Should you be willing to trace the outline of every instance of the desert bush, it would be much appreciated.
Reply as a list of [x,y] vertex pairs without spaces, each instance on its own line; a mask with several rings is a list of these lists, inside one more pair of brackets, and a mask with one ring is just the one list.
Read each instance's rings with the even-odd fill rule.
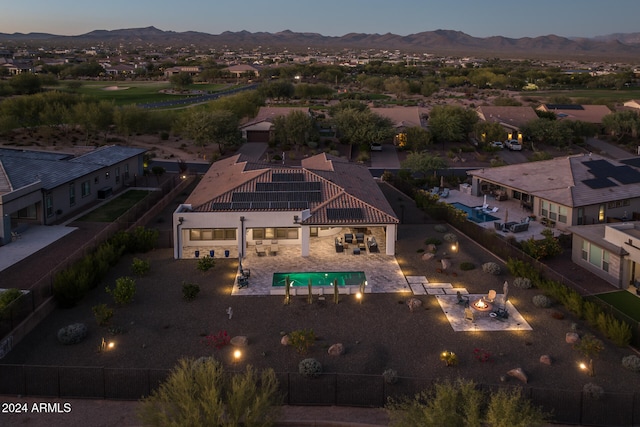
[[604,389],[600,386],[593,383],[588,383],[583,386],[583,395],[587,398],[595,400],[598,400],[602,398],[604,394]]
[[435,237],[430,237],[425,240],[425,244],[428,245],[432,244],[438,246],[436,245],[440,245],[442,242],[441,240]]
[[438,224],[434,226],[434,230],[441,233],[445,233],[447,231],[447,227],[445,225],[441,224]]
[[116,280],[116,284],[114,289],[107,287],[105,288],[106,292],[110,294],[113,298],[115,303],[119,305],[124,305],[130,303],[133,299],[135,295],[136,291],[136,283],[134,279],[130,277],[121,277]]
[[532,299],[533,303],[536,307],[545,308],[549,308],[552,304],[551,299],[544,295],[540,294],[539,295],[535,295]]
[[640,372],[640,358],[636,355],[630,355],[622,358],[622,365],[624,368],[634,372]]
[[75,306],[86,294],[90,288],[87,276],[72,266],[56,274],[54,278],[53,290],[54,296],[59,305],[63,308],[69,308]]
[[299,354],[303,354],[307,353],[309,349],[314,343],[316,338],[315,333],[312,329],[302,329],[300,330],[293,331],[287,335],[289,335],[289,343]]
[[0,313],[14,301],[20,297],[22,293],[19,289],[15,288],[10,288],[0,293]]
[[197,269],[200,271],[205,272],[209,270],[215,266],[215,259],[207,255],[199,259],[197,265]]
[[458,241],[458,237],[455,234],[451,233],[446,233],[445,235],[444,233],[443,239],[447,242],[451,243],[455,243]]
[[302,360],[299,364],[299,373],[308,378],[314,378],[319,376],[322,372],[322,367],[321,363],[317,360],[313,358],[308,358]]
[[57,337],[59,341],[63,344],[67,345],[76,344],[82,341],[86,337],[88,333],[88,329],[84,323],[75,323],[62,328],[58,330]]
[[513,282],[513,286],[516,288],[521,289],[528,289],[532,287],[532,283],[530,279],[529,278],[521,277],[516,277]]
[[385,383],[389,384],[393,384],[397,382],[398,378],[398,375],[396,370],[392,369],[386,369],[383,373],[382,375]]
[[111,318],[113,317],[114,311],[111,307],[110,309],[106,304],[98,304],[100,305],[93,306],[92,309],[95,319],[99,326],[107,326],[109,323]]
[[488,262],[484,264],[483,263],[482,268],[483,272],[488,273],[494,275],[500,275],[501,273],[501,269],[499,265],[497,263],[493,262]]
[[131,269],[134,275],[138,276],[139,277],[146,275],[150,270],[150,262],[147,260],[143,260],[139,258],[134,258],[132,262]]
[[116,245],[110,241],[108,241],[99,245],[95,253],[96,258],[101,260],[107,263],[109,267],[113,267],[117,264],[121,257],[124,251],[124,247]]
[[620,347],[624,347],[628,345],[631,341],[632,337],[632,331],[631,326],[627,323],[623,321],[616,319],[613,315],[607,315],[607,320],[606,329],[602,331],[611,341],[615,344]]
[[129,244],[127,250],[132,253],[145,253],[155,248],[159,237],[159,231],[156,229],[150,229],[140,226],[135,228],[131,234],[131,239],[129,239]]
[[200,291],[200,289],[199,285],[191,283],[186,282],[182,282],[182,289],[183,297],[186,301],[190,301],[194,300]]
[[592,326],[597,326],[597,319],[598,315],[601,311],[600,307],[595,303],[591,301],[586,301],[583,306],[583,315],[585,320]]
[[459,266],[460,270],[465,271],[467,271],[475,269],[475,265],[473,263],[466,261],[462,262],[461,262]]

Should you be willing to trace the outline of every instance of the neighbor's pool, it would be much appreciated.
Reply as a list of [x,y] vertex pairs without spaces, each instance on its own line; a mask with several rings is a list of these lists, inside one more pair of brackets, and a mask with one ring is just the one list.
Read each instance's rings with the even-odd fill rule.
[[272,286],[276,287],[283,286],[284,288],[287,275],[292,286],[307,286],[310,278],[313,286],[331,286],[336,279],[339,286],[358,286],[367,280],[363,271],[358,272],[301,272],[273,273],[273,279]]
[[486,213],[481,210],[473,208],[461,203],[456,202],[449,204],[452,206],[467,213],[467,218],[471,221],[478,223],[480,223],[499,220],[499,218],[492,215]]

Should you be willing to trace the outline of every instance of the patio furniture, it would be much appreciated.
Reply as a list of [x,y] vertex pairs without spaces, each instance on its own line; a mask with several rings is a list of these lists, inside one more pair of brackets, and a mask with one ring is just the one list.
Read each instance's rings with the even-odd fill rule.
[[442,198],[447,198],[449,195],[449,189],[447,188],[445,188],[441,191],[440,196]]
[[337,253],[339,252],[343,252],[344,250],[344,246],[342,242],[336,237],[335,240],[335,249]]
[[360,244],[360,243],[364,243],[364,233],[356,233],[355,235],[357,243]]
[[518,223],[519,222],[509,221],[511,222],[504,223],[503,226],[502,231],[506,232],[510,230],[513,225],[517,225]]
[[277,255],[279,248],[278,244],[271,244],[269,250],[270,254],[273,255]]
[[238,276],[237,279],[238,284],[239,288],[243,288],[248,287],[249,282],[247,277],[242,276]]
[[239,271],[242,277],[247,278],[251,277],[250,276],[250,269],[243,269],[241,266]]
[[354,238],[353,234],[349,233],[348,233],[344,235],[344,241],[347,243],[353,243],[353,238]]
[[359,247],[355,247],[354,249],[353,247],[353,254],[356,255],[360,255],[361,251]]
[[494,319],[503,321],[507,319],[509,315],[507,310],[503,308],[499,308],[491,313],[490,312],[490,317],[494,318]]
[[266,249],[265,245],[262,244],[262,241],[256,241],[256,252],[258,256],[261,256],[266,255]]
[[495,230],[500,231],[504,230],[503,229],[504,224],[500,222],[496,221],[495,220],[494,225]]
[[497,294],[495,290],[490,290],[487,295],[484,299],[485,301],[492,302],[495,300]]
[[529,227],[529,222],[522,222],[520,223],[512,224],[509,228],[510,232],[516,233],[520,232],[527,231]]
[[11,234],[12,241],[17,240],[21,238],[21,234],[16,231],[12,231]]
[[472,323],[475,323],[475,315],[473,311],[470,307],[465,307],[464,311],[465,315],[465,320],[471,320]]
[[367,245],[370,252],[379,252],[379,250],[377,242],[375,238],[376,237],[372,237],[367,239]]

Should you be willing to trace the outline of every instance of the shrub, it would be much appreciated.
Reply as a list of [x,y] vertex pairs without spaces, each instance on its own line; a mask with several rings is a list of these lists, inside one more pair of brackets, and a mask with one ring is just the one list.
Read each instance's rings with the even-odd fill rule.
[[604,389],[600,386],[593,383],[588,383],[583,386],[583,395],[589,399],[598,400],[603,397],[604,393]]
[[631,326],[627,323],[623,321],[617,319],[611,315],[607,315],[608,319],[606,330],[603,331],[608,338],[615,344],[620,347],[624,347],[628,345],[631,341],[632,337],[632,331]]
[[230,343],[231,339],[226,330],[222,330],[215,334],[211,334],[205,337],[202,341],[205,345],[214,347],[217,349],[221,349]]
[[449,351],[443,351],[440,355],[440,360],[444,362],[446,366],[454,366],[458,364],[458,359],[457,355],[453,352]]
[[623,357],[622,361],[622,365],[624,368],[634,372],[640,372],[640,358],[636,355],[631,355]]
[[71,267],[56,274],[54,278],[53,290],[57,303],[63,308],[69,308],[74,306],[85,296],[89,289],[87,277],[76,269]]
[[513,282],[514,287],[520,289],[528,289],[532,287],[532,283],[530,279],[529,278],[521,277],[516,277]]
[[447,227],[446,226],[441,224],[438,224],[434,226],[435,231],[442,233],[445,233],[447,231]]
[[455,243],[458,241],[458,237],[455,234],[451,233],[446,233],[443,237],[443,239],[447,242],[451,243]]
[[467,271],[475,269],[475,265],[473,263],[466,261],[465,262],[461,262],[459,266],[460,270],[465,271]]
[[129,245],[127,250],[132,253],[145,253],[155,248],[157,241],[159,237],[159,231],[156,229],[148,229],[144,227],[140,226],[135,228],[131,234],[131,239],[129,239]]
[[501,269],[499,265],[497,263],[493,262],[488,262],[484,264],[483,263],[482,268],[483,272],[488,273],[494,275],[500,275],[501,273]]
[[198,260],[197,269],[200,271],[205,272],[209,270],[215,266],[215,259],[207,255],[203,257]]
[[432,244],[437,246],[438,245],[439,245],[443,242],[437,238],[433,237],[430,237],[425,240],[425,244],[428,245]]
[[146,275],[150,270],[150,262],[147,260],[143,260],[139,258],[134,258],[131,267],[133,274],[140,277]]
[[552,304],[551,299],[544,295],[540,294],[539,295],[535,295],[532,300],[533,300],[533,304],[537,307],[543,308],[547,308],[551,306]]
[[313,358],[308,358],[302,360],[299,364],[299,373],[304,376],[308,378],[314,378],[319,376],[322,372],[322,367],[321,363],[317,360]]
[[114,290],[109,287],[105,288],[106,292],[110,294],[113,298],[115,303],[120,305],[124,305],[130,303],[133,299],[135,295],[136,291],[136,284],[134,279],[130,277],[121,277],[116,280],[116,285]]
[[0,312],[1,312],[14,301],[20,297],[22,293],[19,289],[15,288],[10,288],[0,293]]
[[200,289],[199,285],[185,282],[183,282],[182,285],[182,289],[183,297],[186,301],[190,301],[194,300],[200,291]]
[[58,330],[57,336],[58,340],[63,344],[67,345],[76,344],[82,341],[86,337],[88,333],[88,329],[84,323],[75,323],[62,328]]
[[389,384],[393,384],[397,382],[398,378],[397,371],[393,369],[386,369],[383,373],[382,375],[385,383]]
[[99,326],[107,326],[114,313],[113,309],[108,307],[106,304],[98,304],[100,305],[93,306],[92,309],[95,319]]
[[316,337],[314,331],[311,329],[303,329],[294,331],[288,334],[289,336],[289,342],[292,347],[294,347],[299,354],[306,354],[315,341]]

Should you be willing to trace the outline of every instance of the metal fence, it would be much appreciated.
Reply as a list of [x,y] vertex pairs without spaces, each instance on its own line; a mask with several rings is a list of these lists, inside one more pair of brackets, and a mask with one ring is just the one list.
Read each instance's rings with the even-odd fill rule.
[[[0,394],[64,398],[88,398],[134,400],[146,397],[168,377],[170,370],[156,369],[130,369],[122,368],[0,365]],[[365,375],[330,373],[321,375],[317,378],[309,379],[297,373],[277,373],[277,377],[285,405],[316,406],[384,407],[389,400],[410,397],[433,386],[435,380],[420,378],[400,377],[397,382],[388,385],[380,375]],[[551,414],[552,422],[590,426],[631,426],[640,424],[640,393],[605,393],[598,399],[591,398],[579,391],[522,387],[523,394],[534,405]],[[479,389],[489,393],[508,386],[479,384]]]

